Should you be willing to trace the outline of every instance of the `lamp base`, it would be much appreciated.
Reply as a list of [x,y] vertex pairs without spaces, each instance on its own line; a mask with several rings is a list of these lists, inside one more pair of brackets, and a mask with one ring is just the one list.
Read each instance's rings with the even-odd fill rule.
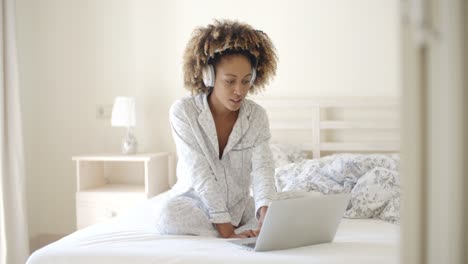
[[128,133],[127,135],[122,141],[121,149],[122,153],[127,155],[130,154],[136,154],[138,148],[138,144],[136,139],[133,135],[132,133]]

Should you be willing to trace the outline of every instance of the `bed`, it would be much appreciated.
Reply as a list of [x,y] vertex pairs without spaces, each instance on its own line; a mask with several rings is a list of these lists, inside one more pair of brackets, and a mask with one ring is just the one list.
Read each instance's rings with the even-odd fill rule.
[[[257,253],[245,250],[222,239],[209,237],[158,235],[153,231],[158,212],[159,201],[167,196],[167,191],[136,206],[125,214],[98,224],[79,230],[33,253],[28,260],[27,264],[62,263],[225,263],[351,263],[377,263],[382,264],[399,262],[399,171],[398,142],[398,100],[394,98],[355,98],[323,98],[292,100],[257,100],[269,112],[272,135],[272,149],[277,167],[275,179],[278,191],[297,194],[315,191],[325,194],[344,192],[352,192],[352,202],[341,223],[334,240],[330,243],[277,251]],[[297,140],[284,143],[285,139]],[[173,183],[175,175],[169,175]]]

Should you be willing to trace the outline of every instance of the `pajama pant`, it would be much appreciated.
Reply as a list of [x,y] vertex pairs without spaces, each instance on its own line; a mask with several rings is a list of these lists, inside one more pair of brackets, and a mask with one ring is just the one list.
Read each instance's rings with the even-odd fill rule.
[[[169,198],[164,202],[159,213],[159,219],[157,220],[156,227],[157,233],[161,234],[176,235],[194,235],[219,237],[219,234],[216,228],[209,218],[208,211],[199,199],[188,194],[181,195]],[[255,229],[259,226],[254,214],[255,208],[253,197],[249,197],[248,199],[247,205],[236,233],[251,229]]]

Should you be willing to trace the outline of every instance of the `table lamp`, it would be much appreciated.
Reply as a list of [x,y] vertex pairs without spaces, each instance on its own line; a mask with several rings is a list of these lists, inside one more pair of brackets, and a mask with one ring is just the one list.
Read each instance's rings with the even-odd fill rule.
[[111,125],[114,127],[127,127],[127,132],[125,137],[123,138],[121,146],[121,150],[123,154],[135,154],[137,151],[137,141],[132,131],[132,127],[135,127],[136,120],[135,111],[135,98],[131,97],[116,97],[114,103],[112,111]]

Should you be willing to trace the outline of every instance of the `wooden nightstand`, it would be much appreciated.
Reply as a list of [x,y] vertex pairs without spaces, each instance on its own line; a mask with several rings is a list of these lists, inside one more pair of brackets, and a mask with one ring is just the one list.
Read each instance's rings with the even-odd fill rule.
[[77,227],[79,229],[118,215],[124,212],[137,203],[154,196],[169,189],[169,184],[168,179],[172,169],[172,153],[150,153],[131,155],[111,154],[113,155],[96,155],[76,156],[72,158],[76,163],[76,178],[77,182],[76,197],[76,205]]

